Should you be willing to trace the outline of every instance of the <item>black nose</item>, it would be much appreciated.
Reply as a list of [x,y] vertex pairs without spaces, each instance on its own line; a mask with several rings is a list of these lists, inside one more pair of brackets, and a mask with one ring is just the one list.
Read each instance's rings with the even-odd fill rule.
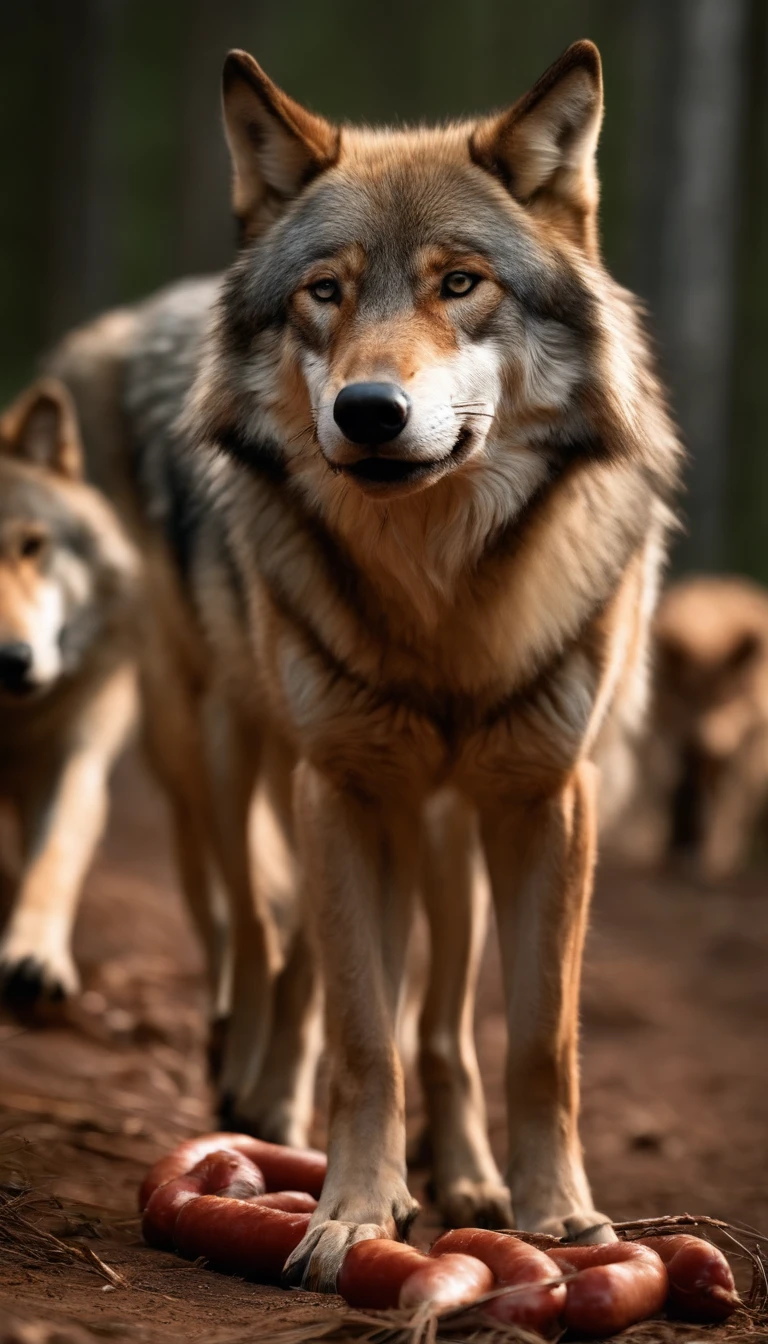
[[395,438],[402,430],[407,422],[410,410],[410,400],[404,391],[396,385],[388,383],[361,382],[349,384],[338,393],[334,406],[334,419],[346,438],[355,444],[376,446]]
[[18,641],[13,641],[0,645],[0,686],[11,692],[18,693],[28,689],[30,685],[29,676],[33,662],[33,654],[31,646],[24,642]]

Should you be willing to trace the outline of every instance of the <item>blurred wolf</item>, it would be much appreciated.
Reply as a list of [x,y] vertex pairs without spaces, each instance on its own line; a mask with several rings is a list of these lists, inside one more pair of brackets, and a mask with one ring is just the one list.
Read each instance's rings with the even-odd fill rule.
[[[222,1074],[238,1117],[275,1137],[295,1138],[309,1116],[297,1102],[300,1028],[311,1019],[311,969],[303,938],[282,944],[271,927],[264,888],[250,888],[247,820],[254,780],[264,780],[290,883],[293,849],[299,848],[307,914],[323,966],[331,1076],[330,1172],[310,1232],[287,1266],[288,1281],[331,1288],[347,1245],[364,1236],[404,1233],[416,1208],[406,1186],[403,1081],[394,1035],[414,890],[420,877],[431,928],[432,972],[422,1019],[421,1060],[440,1205],[448,1221],[511,1225],[568,1235],[611,1236],[593,1205],[578,1139],[577,1023],[580,968],[595,853],[595,756],[614,712],[631,721],[644,692],[647,637],[680,455],[633,299],[610,280],[598,257],[595,152],[602,112],[600,57],[591,43],[576,43],[510,111],[438,130],[374,131],[334,127],[287,98],[245,53],[231,53],[224,69],[224,106],[243,249],[221,285],[184,285],[74,336],[56,358],[98,440],[130,462],[156,620],[145,672],[153,750],[172,794],[186,889],[204,931],[210,891],[207,837],[228,891],[234,924],[231,1007]],[[479,947],[472,878],[481,843],[497,913],[510,1025],[508,1187],[490,1154],[472,1037],[472,993]]]
[[620,851],[647,862],[682,857],[705,882],[726,879],[746,864],[758,830],[768,814],[768,594],[757,585],[739,577],[701,575],[673,584],[662,597],[655,625],[656,642],[653,705],[647,734],[640,747],[637,791],[626,819],[619,823],[613,842]]
[[22,871],[11,915],[0,945],[0,982],[5,999],[17,1008],[30,1008],[42,999],[57,999],[77,989],[78,980],[69,944],[81,886],[105,822],[109,771],[133,724],[136,702],[133,657],[137,564],[130,544],[110,506],[84,480],[76,415],[68,393],[62,385],[50,379],[35,384],[0,417],[0,797],[11,802],[20,822]]

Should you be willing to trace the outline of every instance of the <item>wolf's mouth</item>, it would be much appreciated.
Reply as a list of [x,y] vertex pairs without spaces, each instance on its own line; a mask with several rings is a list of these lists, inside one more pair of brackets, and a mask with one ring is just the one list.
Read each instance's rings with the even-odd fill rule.
[[361,482],[375,486],[414,484],[437,474],[442,474],[449,465],[456,465],[466,456],[473,432],[467,427],[463,427],[450,453],[433,461],[416,461],[407,459],[376,456],[362,458],[355,462],[336,466],[336,470]]

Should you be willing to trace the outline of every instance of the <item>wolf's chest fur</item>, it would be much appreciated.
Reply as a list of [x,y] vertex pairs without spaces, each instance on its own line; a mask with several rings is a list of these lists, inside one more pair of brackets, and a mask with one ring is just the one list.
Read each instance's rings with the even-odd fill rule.
[[[559,481],[533,513],[455,578],[452,589],[426,614],[409,593],[303,513],[285,485],[245,478],[241,469],[219,464],[218,477],[231,477],[221,495],[242,590],[251,596],[240,614],[244,625],[231,642],[243,685],[259,665],[259,685],[302,752],[362,791],[425,793],[451,779],[472,793],[504,787],[530,793],[568,769],[589,737],[600,684],[609,680],[622,625],[606,617],[606,608],[631,589],[635,603],[642,580],[639,557],[652,506],[633,477],[614,470],[602,482],[595,471]],[[621,542],[607,520],[601,545],[596,539],[592,511],[600,506],[622,512],[631,494],[635,517],[621,520]]]

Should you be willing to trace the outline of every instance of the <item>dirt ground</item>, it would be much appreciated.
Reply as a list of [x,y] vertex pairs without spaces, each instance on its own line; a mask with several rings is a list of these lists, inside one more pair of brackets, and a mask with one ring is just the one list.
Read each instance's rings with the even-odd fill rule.
[[[5,1344],[89,1344],[96,1339],[155,1341],[197,1340],[220,1344],[278,1339],[287,1321],[296,1327],[292,1339],[318,1338],[339,1300],[267,1289],[221,1276],[142,1247],[135,1210],[138,1183],[147,1166],[180,1138],[215,1127],[205,1077],[201,961],[179,901],[168,853],[163,802],[133,759],[119,771],[112,826],[85,895],[75,949],[87,992],[73,1019],[32,1030],[0,1017],[0,1181],[6,1192],[33,1187],[21,1212],[88,1256],[92,1251],[128,1284],[114,1287],[91,1260],[4,1233],[0,1209],[0,1343]],[[597,1206],[618,1220],[684,1212],[708,1214],[768,1231],[768,1088],[766,1084],[766,1028],[768,1024],[768,882],[758,871],[722,890],[702,890],[683,880],[628,873],[606,865],[599,878],[587,958],[583,1012],[583,1134]],[[490,953],[478,1013],[479,1052],[488,1091],[494,1147],[503,1159],[503,1020],[496,962]],[[419,1099],[413,1092],[409,1122],[414,1136],[419,1128]],[[697,1327],[679,1336],[691,1341],[720,1336]],[[427,1212],[420,1228],[424,1237],[435,1224]],[[414,1190],[423,1196],[423,1173],[415,1172]]]

